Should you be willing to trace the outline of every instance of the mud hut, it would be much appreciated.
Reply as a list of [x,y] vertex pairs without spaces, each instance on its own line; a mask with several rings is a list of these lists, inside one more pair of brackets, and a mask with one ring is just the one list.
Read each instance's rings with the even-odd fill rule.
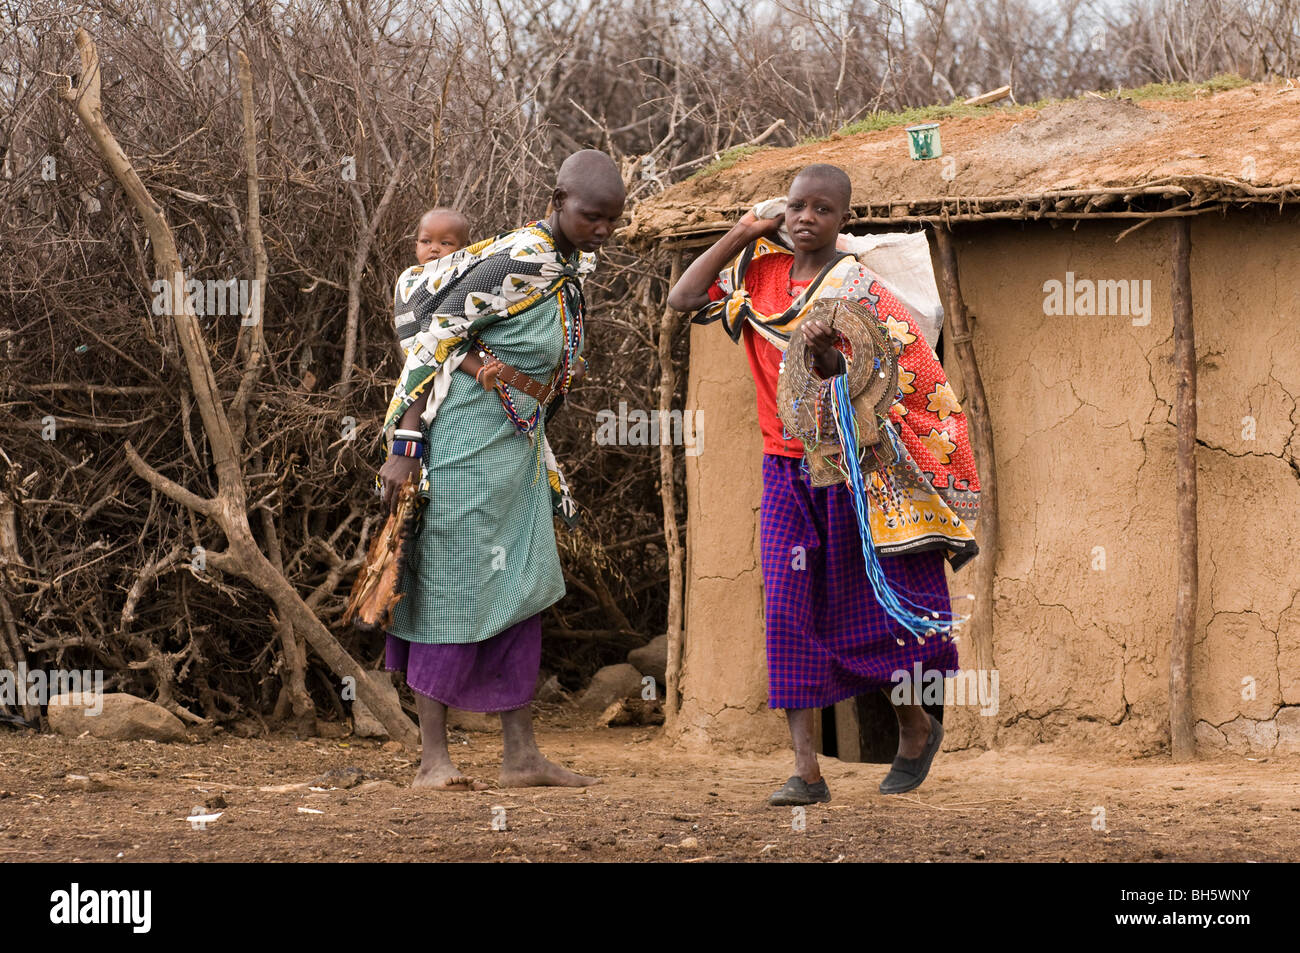
[[[677,265],[721,234],[746,207],[783,192],[798,168],[817,161],[843,166],[854,180],[853,232],[927,229],[946,314],[936,347],[969,415],[985,493],[978,532],[982,555],[949,579],[954,599],[973,594],[973,618],[959,646],[963,668],[998,673],[996,704],[948,704],[946,748],[1055,742],[1082,749],[1129,755],[1221,749],[1253,756],[1300,752],[1300,331],[1295,320],[1300,291],[1300,88],[1260,84],[1177,102],[1091,97],[1042,108],[1010,108],[940,121],[942,157],[912,162],[902,126],[751,154],[730,166],[684,181],[639,206],[623,237],[637,247],[664,250]],[[782,718],[767,709],[758,528],[761,441],[752,410],[755,398],[743,353],[716,326],[692,327],[686,405],[709,423],[703,452],[687,458],[686,561],[680,651],[674,654],[679,707],[669,729],[680,744],[764,748],[788,742]],[[859,700],[824,713],[823,749],[848,760],[871,760],[872,737],[890,727]]]

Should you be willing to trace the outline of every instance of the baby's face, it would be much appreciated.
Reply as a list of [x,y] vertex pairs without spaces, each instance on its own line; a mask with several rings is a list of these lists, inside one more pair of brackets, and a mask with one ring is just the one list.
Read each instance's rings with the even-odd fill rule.
[[458,250],[468,244],[468,237],[463,228],[463,223],[453,216],[443,215],[428,216],[422,220],[417,234],[416,249],[417,262],[422,265],[430,261],[439,259]]

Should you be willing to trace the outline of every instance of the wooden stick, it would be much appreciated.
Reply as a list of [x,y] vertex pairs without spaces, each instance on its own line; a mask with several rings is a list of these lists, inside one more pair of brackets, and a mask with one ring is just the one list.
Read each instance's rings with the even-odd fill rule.
[[[99,58],[93,41],[83,29],[78,29],[75,38],[81,62],[80,83],[73,89],[69,76],[60,77],[58,85],[61,98],[70,104],[91,138],[95,148],[143,219],[153,247],[156,273],[170,283],[171,314],[213,454],[213,460],[219,480],[239,483],[240,469],[229,426],[207,354],[206,345],[184,288],[184,276],[175,240],[159,205],[155,202],[107,125],[102,111]],[[240,497],[235,503],[243,506],[242,483],[238,490]]]
[[[0,663],[17,677],[19,666],[26,667],[27,658],[15,624],[15,618],[11,605],[6,597],[4,588],[0,588]],[[26,692],[20,687],[20,695],[15,707],[22,712],[22,716],[29,724],[43,728],[44,722],[39,705],[28,704]]]
[[998,88],[970,98],[964,101],[964,105],[986,105],[1011,96],[1011,86],[1005,85]]
[[932,232],[938,258],[946,321],[965,387],[962,404],[968,420],[972,447],[977,463],[980,482],[980,503],[976,531],[980,552],[972,565],[975,600],[971,615],[969,635],[974,651],[974,669],[993,669],[994,587],[998,540],[998,520],[996,466],[990,412],[973,344],[971,328],[961,294],[955,248],[951,234],[946,228],[934,228]]
[[1180,217],[1176,213],[1188,207],[1192,203],[1186,203],[1169,210],[1160,216],[1152,216],[1145,218],[1134,225],[1127,228],[1116,237],[1115,242],[1117,243],[1131,233],[1145,226],[1158,217]]
[[[170,316],[185,359],[190,385],[199,408],[217,476],[218,490],[214,498],[202,498],[162,475],[139,456],[128,440],[123,448],[128,462],[139,477],[171,499],[217,522],[228,543],[226,551],[206,553],[210,567],[242,576],[270,598],[338,677],[353,678],[358,696],[397,741],[414,746],[420,734],[398,704],[375,687],[358,664],[305,603],[293,585],[260,551],[250,529],[242,460],[215,380],[206,340],[184,288],[184,273],[173,233],[159,205],[154,200],[104,120],[100,96],[99,58],[93,40],[83,28],[74,34],[81,61],[80,83],[74,89],[69,76],[59,78],[60,96],[71,105],[97,151],[142,218],[151,241],[156,273],[171,282]],[[135,663],[156,673],[160,704],[178,709],[170,695],[174,673],[152,643],[142,640],[139,647],[152,652],[147,662]]]
[[32,383],[18,382],[17,386],[37,392],[54,392],[71,391],[82,394],[117,396],[126,396],[164,393],[165,389],[159,386],[145,385],[116,385],[85,383],[79,382],[44,382]]
[[1177,380],[1175,403],[1177,436],[1178,584],[1173,632],[1170,649],[1169,693],[1171,750],[1175,761],[1191,760],[1196,752],[1190,689],[1190,676],[1197,621],[1198,579],[1197,477],[1195,453],[1197,429],[1196,391],[1196,364],[1190,271],[1191,236],[1189,222],[1184,219],[1173,223],[1172,232],[1173,273],[1171,290],[1174,328],[1174,358]]
[[[683,550],[678,531],[674,468],[674,449],[670,442],[660,441],[660,477],[664,532],[669,572],[667,623],[666,697],[664,702],[665,732],[672,731],[680,706],[680,682],[683,633],[684,579]],[[671,410],[676,384],[675,368],[672,359],[672,344],[682,317],[665,303],[659,326],[658,354],[660,366],[659,407],[661,414]],[[673,255],[668,288],[672,287],[682,274],[683,256],[679,250]],[[682,425],[683,442],[686,438],[687,419],[684,407]]]
[[241,447],[247,426],[247,403],[261,375],[265,345],[263,321],[268,258],[264,243],[260,219],[260,193],[258,175],[256,132],[251,65],[243,50],[237,52],[244,137],[244,153],[246,168],[247,218],[247,239],[254,266],[253,286],[246,326],[242,320],[238,334],[237,351],[241,344],[246,348],[245,367],[237,392],[231,403],[229,413],[236,445]]

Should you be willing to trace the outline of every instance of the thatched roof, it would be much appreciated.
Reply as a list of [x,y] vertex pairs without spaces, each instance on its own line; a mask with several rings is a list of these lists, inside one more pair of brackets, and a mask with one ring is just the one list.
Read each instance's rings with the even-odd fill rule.
[[639,204],[621,237],[633,244],[698,242],[730,227],[741,212],[758,201],[785,192],[794,173],[804,165],[821,161],[842,166],[853,180],[855,224],[1099,217],[1141,219],[1156,214],[1193,214],[1236,203],[1284,204],[1300,201],[1300,88],[1258,84],[1185,101],[1132,101],[1091,96],[1042,108],[989,109],[986,115],[940,120],[943,158],[915,162],[908,157],[907,135],[901,126],[786,148],[760,150],[721,170],[690,178]]

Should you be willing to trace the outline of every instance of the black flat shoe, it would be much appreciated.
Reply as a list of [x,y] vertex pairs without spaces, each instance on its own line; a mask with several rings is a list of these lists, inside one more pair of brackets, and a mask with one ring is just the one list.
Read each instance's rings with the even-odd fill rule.
[[824,778],[811,785],[798,776],[793,776],[780,789],[769,796],[767,803],[771,806],[783,806],[790,805],[797,806],[829,802],[831,798],[828,786]]
[[895,757],[890,770],[879,786],[880,793],[887,795],[905,793],[919,787],[927,776],[932,762],[940,747],[944,733],[943,726],[934,716],[927,713],[931,723],[931,732],[930,737],[920,757],[914,758]]

